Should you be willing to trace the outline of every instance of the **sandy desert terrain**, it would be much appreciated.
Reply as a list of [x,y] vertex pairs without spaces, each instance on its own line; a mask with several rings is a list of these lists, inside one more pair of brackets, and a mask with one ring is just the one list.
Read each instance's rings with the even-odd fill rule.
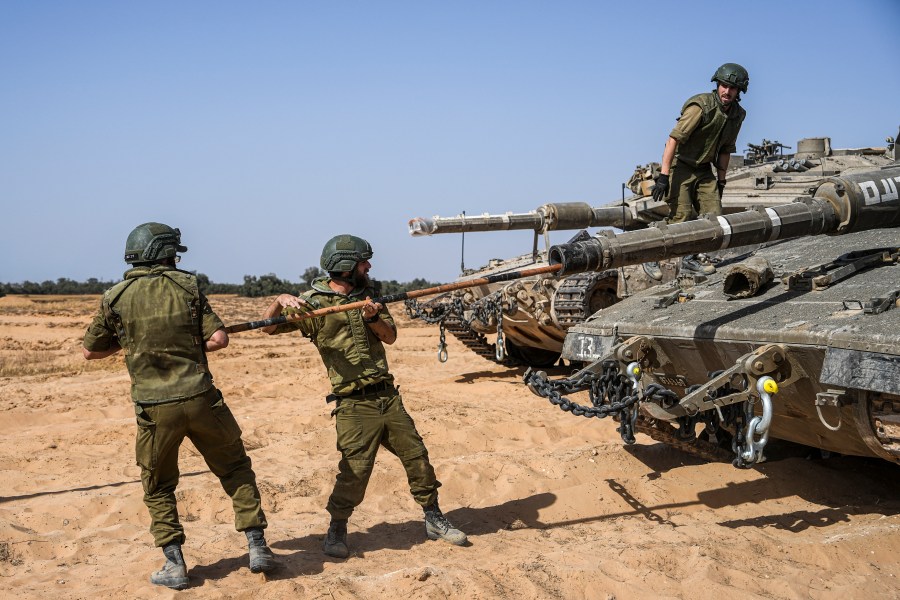
[[[810,456],[806,448],[770,442],[767,462],[749,471],[703,462],[639,435],[636,446],[623,447],[612,421],[572,417],[530,393],[521,382],[522,370],[494,366],[451,340],[449,363],[436,361],[437,329],[410,322],[393,306],[402,330],[388,354],[407,406],[424,437],[442,483],[441,504],[450,520],[470,535],[468,548],[426,540],[421,511],[410,497],[399,461],[382,451],[365,500],[350,522],[351,558],[335,561],[320,552],[329,517],[324,509],[337,465],[333,426],[324,399],[329,387],[316,350],[299,335],[267,336],[256,331],[233,335],[231,347],[211,356],[211,368],[243,430],[270,523],[267,537],[282,566],[269,577],[249,572],[245,536],[234,531],[230,502],[189,441],[182,448],[179,506],[188,539],[184,549],[193,587],[180,593],[150,585],[148,575],[162,564],[162,553],[152,545],[133,448],[135,424],[122,356],[87,363],[80,355],[82,333],[98,303],[98,297],[0,297],[0,591],[5,598],[412,598],[521,599],[778,598],[900,598],[900,466],[873,459]],[[256,319],[268,300],[221,297],[210,300],[226,324]]]

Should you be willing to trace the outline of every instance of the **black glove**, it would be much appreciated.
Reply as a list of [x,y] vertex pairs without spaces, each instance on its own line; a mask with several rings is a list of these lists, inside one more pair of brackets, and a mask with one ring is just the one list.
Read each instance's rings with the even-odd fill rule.
[[665,199],[669,190],[669,176],[665,174],[659,174],[655,184],[651,188],[651,195],[655,201],[661,201]]
[[721,200],[726,185],[726,181],[724,180],[717,180],[717,186],[719,198]]

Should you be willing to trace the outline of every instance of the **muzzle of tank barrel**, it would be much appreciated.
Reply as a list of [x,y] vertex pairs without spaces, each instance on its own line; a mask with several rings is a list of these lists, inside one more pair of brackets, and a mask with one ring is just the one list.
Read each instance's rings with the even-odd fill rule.
[[723,238],[723,229],[714,217],[672,225],[658,224],[645,229],[615,234],[604,232],[589,240],[551,247],[549,254],[550,264],[562,264],[561,275],[587,271],[601,271],[606,269],[708,251],[712,248],[720,249]]
[[551,265],[562,265],[559,275],[603,270],[606,262],[604,258],[608,245],[607,239],[602,238],[591,238],[591,239],[559,245],[555,245],[550,248],[548,260]]
[[532,230],[539,231],[545,226],[546,218],[544,214],[539,211],[533,211],[529,213],[510,213],[498,215],[485,214],[481,215],[460,215],[453,217],[412,218],[408,222],[408,231],[413,236],[427,236],[439,234],[493,231],[522,230]]
[[433,219],[425,218],[417,218],[419,217],[408,220],[408,229],[411,236],[427,236],[431,235],[437,230]]

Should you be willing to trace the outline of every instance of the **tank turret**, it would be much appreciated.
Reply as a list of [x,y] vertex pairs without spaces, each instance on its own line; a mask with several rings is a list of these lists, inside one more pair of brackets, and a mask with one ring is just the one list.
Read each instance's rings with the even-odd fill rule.
[[[583,322],[589,315],[617,301],[618,272],[586,273],[560,278],[550,274],[518,279],[508,282],[481,285],[440,295],[426,302],[407,301],[406,306],[409,315],[440,327],[438,357],[442,362],[448,360],[445,336],[450,333],[472,351],[490,360],[506,365],[552,366],[559,358],[566,330],[572,324]],[[457,280],[461,282],[547,265],[546,252],[524,255],[512,259],[493,261],[483,268],[466,273]],[[488,336],[495,336],[492,342]]]
[[[481,286],[440,296],[426,303],[407,302],[409,316],[439,325],[441,341],[437,352],[441,361],[448,359],[444,335],[449,332],[471,350],[488,359],[505,364],[522,364],[530,366],[550,366],[559,359],[566,328],[581,322],[589,315],[618,301],[623,294],[631,293],[659,283],[638,267],[623,271],[577,274],[563,279],[551,274],[502,284]],[[536,234],[532,253],[508,259],[496,260],[481,268],[464,273],[458,281],[548,264],[547,252],[538,250],[538,238],[549,231],[580,230],[590,227],[613,227],[630,230],[664,219],[668,212],[668,206],[647,196],[634,195],[620,202],[597,207],[584,203],[549,203],[527,213],[488,214],[469,216],[414,218],[409,221],[409,233],[416,237],[450,233],[532,230]],[[673,280],[677,272],[677,265],[663,264],[663,281]],[[639,167],[632,179],[638,182],[649,178],[650,172]],[[494,342],[488,341],[488,335],[497,335]],[[588,237],[583,230],[576,238]]]

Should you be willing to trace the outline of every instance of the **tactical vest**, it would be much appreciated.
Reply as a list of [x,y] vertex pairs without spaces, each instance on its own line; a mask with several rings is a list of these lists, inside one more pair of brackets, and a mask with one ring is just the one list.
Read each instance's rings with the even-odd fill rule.
[[[296,321],[280,326],[279,331],[298,329],[313,342],[319,352],[327,371],[332,387],[332,394],[346,395],[365,386],[385,381],[393,383],[393,377],[389,372],[384,345],[364,323],[362,311],[358,309],[307,320]],[[328,277],[316,279],[311,285],[312,289],[301,296],[317,309],[362,300],[372,295],[372,290],[356,290],[348,296],[336,292],[328,286]],[[382,317],[390,318],[387,309],[382,309]],[[294,311],[286,310],[286,315]]]
[[156,404],[195,396],[209,390],[213,383],[207,365],[202,327],[201,301],[195,275],[164,266],[134,268],[125,273],[124,280],[105,292],[102,302],[102,309],[109,324],[114,327],[131,377],[131,390],[133,402],[141,404]]
[[728,112],[723,110],[722,105],[715,92],[709,92],[696,95],[687,100],[682,107],[682,113],[690,104],[696,104],[701,107],[702,114],[700,122],[687,140],[678,144],[675,158],[693,167],[715,161],[722,147],[735,144],[742,123],[747,112],[735,101]]

